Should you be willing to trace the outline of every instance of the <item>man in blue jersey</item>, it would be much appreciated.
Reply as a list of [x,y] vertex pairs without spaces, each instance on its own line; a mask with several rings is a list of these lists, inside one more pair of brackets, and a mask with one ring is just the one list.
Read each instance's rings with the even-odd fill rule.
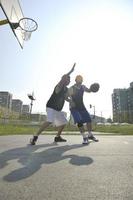
[[55,142],[65,142],[67,141],[60,136],[62,132],[62,131],[67,123],[67,120],[64,114],[64,112],[62,112],[62,109],[64,105],[65,101],[65,100],[69,99],[66,96],[66,95],[68,91],[67,85],[69,85],[70,81],[70,75],[74,70],[76,64],[75,62],[71,70],[67,74],[63,75],[59,83],[56,85],[52,94],[46,105],[47,121],[43,123],[41,127],[39,129],[37,133],[31,138],[30,143],[31,145],[35,145],[36,141],[37,141],[38,137],[48,126],[52,124],[58,127],[58,132],[55,138],[54,139]]
[[[84,91],[90,93],[92,91],[84,85],[82,84],[83,80],[83,77],[81,75],[77,75],[75,79],[76,84],[75,84],[69,88],[68,93],[68,95],[71,99],[70,104],[70,108],[71,114],[74,120],[75,124],[77,124],[78,127],[82,136],[83,136],[83,144],[88,144],[88,140],[90,139],[96,142],[99,140],[97,139],[96,139],[92,133],[92,129],[91,118],[89,113],[85,107],[83,100]],[[86,123],[86,127],[88,132],[87,134],[85,133],[84,124],[85,123]]]

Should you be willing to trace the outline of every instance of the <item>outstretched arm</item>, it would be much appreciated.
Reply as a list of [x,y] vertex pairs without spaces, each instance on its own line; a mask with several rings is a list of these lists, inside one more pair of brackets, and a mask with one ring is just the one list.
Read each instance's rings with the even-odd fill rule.
[[67,74],[68,75],[69,75],[74,71],[76,64],[75,62],[72,68]]
[[65,76],[69,76],[74,70],[76,64],[75,62],[72,68],[68,73],[64,75],[64,79],[62,76],[62,78],[58,84],[57,85],[55,89],[55,92],[58,93],[59,93],[62,88],[64,85],[64,80]]
[[84,86],[84,91],[90,93],[91,92],[90,88],[87,88],[84,84],[83,88]]

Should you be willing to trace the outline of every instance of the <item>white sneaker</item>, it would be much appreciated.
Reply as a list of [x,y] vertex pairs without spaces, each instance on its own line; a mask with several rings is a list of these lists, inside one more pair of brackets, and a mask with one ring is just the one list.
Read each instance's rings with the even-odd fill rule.
[[88,144],[88,137],[84,137],[86,138],[83,138],[83,140],[82,144],[86,144],[84,145]]

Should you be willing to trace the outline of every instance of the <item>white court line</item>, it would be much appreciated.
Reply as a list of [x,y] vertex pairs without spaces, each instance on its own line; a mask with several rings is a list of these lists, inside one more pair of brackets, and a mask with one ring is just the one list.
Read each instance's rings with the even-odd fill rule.
[[125,141],[124,140],[124,144],[129,144],[129,142]]

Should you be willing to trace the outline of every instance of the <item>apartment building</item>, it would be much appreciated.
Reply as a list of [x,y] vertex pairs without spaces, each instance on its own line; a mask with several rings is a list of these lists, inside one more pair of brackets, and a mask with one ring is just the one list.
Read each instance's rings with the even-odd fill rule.
[[5,108],[9,110],[10,111],[11,110],[12,102],[12,94],[6,91],[0,91],[0,106]]
[[22,106],[23,102],[19,99],[12,99],[12,111],[16,112],[20,114],[22,113]]
[[23,104],[22,107],[22,114],[29,114],[30,110],[30,106],[26,104]]
[[130,87],[126,89],[124,88],[125,89],[118,88],[120,89],[115,89],[113,90],[112,99],[113,116],[113,121],[116,122],[120,122],[120,123],[124,122],[133,123],[133,82],[131,82],[130,85]]

